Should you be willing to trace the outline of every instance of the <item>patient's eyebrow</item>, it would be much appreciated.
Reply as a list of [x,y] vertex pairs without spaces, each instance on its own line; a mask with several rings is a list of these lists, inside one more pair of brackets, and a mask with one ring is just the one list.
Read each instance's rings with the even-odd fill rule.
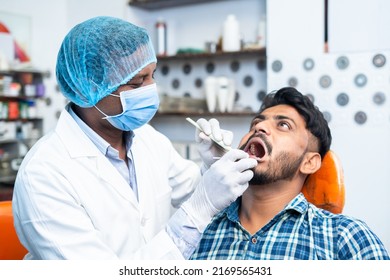
[[295,124],[296,126],[295,120],[290,117],[283,115],[277,115],[273,117],[273,119],[278,120],[289,120]]
[[266,116],[262,114],[260,114],[256,116],[255,115],[254,120],[256,119],[265,120],[266,118]]
[[[289,120],[295,124],[296,126],[295,120],[290,117],[283,115],[276,115],[271,117],[273,118],[271,119],[278,120]],[[255,116],[252,121],[251,124],[252,127],[253,125],[256,120],[259,121],[263,121],[269,119],[266,115],[260,114],[256,116]]]

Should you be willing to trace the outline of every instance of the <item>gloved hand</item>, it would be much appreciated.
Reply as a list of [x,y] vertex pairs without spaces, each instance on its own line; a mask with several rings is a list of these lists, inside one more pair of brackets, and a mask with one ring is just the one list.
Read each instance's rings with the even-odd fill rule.
[[210,167],[216,160],[214,157],[220,157],[226,152],[212,142],[209,136],[212,134],[214,138],[218,141],[223,141],[224,145],[231,146],[233,138],[233,134],[231,131],[225,130],[220,129],[218,120],[213,118],[208,121],[206,119],[200,118],[197,122],[200,127],[202,128],[203,132],[196,128],[195,136],[195,140],[198,144],[197,148],[200,156],[203,162],[202,173]]
[[241,150],[233,149],[227,153],[204,173],[200,182],[193,194],[187,201],[183,203],[182,208],[192,220],[200,231],[201,233],[209,223],[213,216],[228,206],[240,196],[247,189],[249,180],[253,178],[253,171],[249,169],[253,169],[257,164],[257,160],[249,157],[247,153]]

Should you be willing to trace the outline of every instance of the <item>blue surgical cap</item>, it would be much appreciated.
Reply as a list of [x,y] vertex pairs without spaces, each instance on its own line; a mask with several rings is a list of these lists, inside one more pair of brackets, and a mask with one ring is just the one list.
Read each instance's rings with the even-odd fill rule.
[[63,95],[71,101],[81,107],[91,107],[105,97],[130,80],[141,70],[149,64],[157,61],[154,49],[151,41],[146,30],[121,19],[101,16],[90,19],[75,26],[66,36],[62,44],[57,57],[56,74],[58,84]]

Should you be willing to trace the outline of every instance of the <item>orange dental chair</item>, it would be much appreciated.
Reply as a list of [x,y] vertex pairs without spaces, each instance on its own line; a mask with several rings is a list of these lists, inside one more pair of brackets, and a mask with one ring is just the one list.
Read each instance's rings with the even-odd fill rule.
[[12,201],[0,201],[0,260],[21,260],[27,253],[27,251],[20,242],[16,233],[13,222],[12,205]]
[[345,188],[343,171],[340,160],[334,152],[331,149],[325,156],[322,162],[320,169],[316,172],[308,176],[303,187],[302,192],[305,196],[307,200],[319,208],[321,208],[337,214],[342,213],[345,202]]

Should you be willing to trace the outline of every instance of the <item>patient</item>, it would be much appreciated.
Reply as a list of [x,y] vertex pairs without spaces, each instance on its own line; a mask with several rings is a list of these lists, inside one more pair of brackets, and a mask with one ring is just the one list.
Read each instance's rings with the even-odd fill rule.
[[259,259],[266,260],[289,259],[309,260],[320,259],[325,260],[390,259],[383,244],[364,222],[348,216],[333,213],[318,208],[306,200],[301,190],[307,176],[320,168],[322,159],[331,147],[331,133],[327,123],[319,109],[306,97],[293,88],[287,87],[266,96],[259,113],[253,120],[250,126],[250,130],[241,140],[240,147],[252,157],[257,159],[258,163],[254,170],[255,174],[244,194],[213,219],[205,231],[198,247],[190,259]]

